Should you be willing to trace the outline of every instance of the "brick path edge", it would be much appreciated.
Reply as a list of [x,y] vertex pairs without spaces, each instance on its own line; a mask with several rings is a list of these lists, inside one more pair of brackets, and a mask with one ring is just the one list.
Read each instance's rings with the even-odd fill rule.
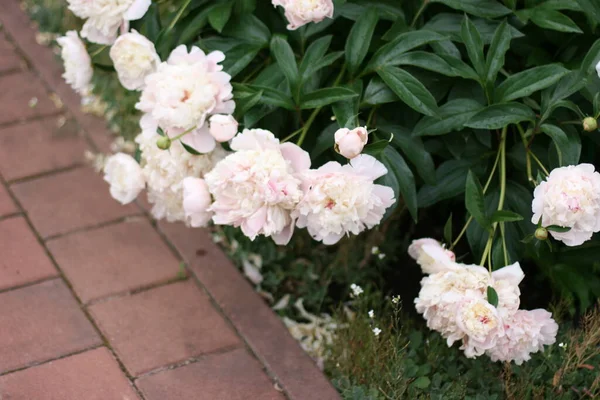
[[[218,308],[227,318],[265,368],[267,372],[282,388],[291,400],[329,400],[340,399],[339,395],[325,376],[291,336],[279,318],[253,289],[232,263],[212,241],[207,231],[187,228],[180,224],[161,223],[157,225],[166,242],[179,253],[198,282],[206,291]],[[64,82],[62,75],[63,71],[51,49],[38,44],[35,39],[36,32],[30,19],[20,7],[18,0],[4,0],[0,22],[18,50],[45,83],[51,91],[57,94],[86,135],[93,147],[100,151],[108,152],[111,136],[103,119],[81,112],[79,96]]]

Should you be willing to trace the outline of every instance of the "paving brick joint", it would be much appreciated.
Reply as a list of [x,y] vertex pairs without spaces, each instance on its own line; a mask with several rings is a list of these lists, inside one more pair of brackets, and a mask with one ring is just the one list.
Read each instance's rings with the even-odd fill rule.
[[[36,44],[34,28],[15,0],[3,0],[0,21],[0,145],[0,400],[318,400],[340,399],[338,393],[288,333],[280,321],[203,230],[190,230],[182,225],[153,222],[143,204],[123,206],[111,199],[103,178],[83,163],[84,150],[108,151],[110,140],[104,121],[81,112],[79,97],[62,81],[62,67],[50,49]],[[187,266],[186,277],[180,274],[181,263]]]

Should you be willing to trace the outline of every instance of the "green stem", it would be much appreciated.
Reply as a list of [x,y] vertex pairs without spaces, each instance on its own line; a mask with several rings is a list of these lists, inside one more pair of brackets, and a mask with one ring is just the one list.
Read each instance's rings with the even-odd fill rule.
[[368,127],[370,126],[377,108],[377,106],[374,106],[371,110],[368,117],[366,124],[367,128]]
[[423,2],[421,6],[415,15],[411,23],[410,27],[413,28],[415,25],[418,19],[425,9],[427,5],[429,2],[429,0],[423,0]]
[[107,46],[108,45],[104,45],[92,53],[90,54],[90,58],[93,58],[101,53]]
[[167,32],[171,31],[174,27],[177,22],[181,17],[186,8],[188,7],[191,2],[191,0],[186,0],[186,1],[183,5],[179,10],[177,14],[171,22],[166,31]]
[[303,128],[301,128],[286,137],[280,141],[283,143],[291,139],[303,131]]
[[175,137],[171,138],[171,141],[179,140],[181,138],[191,132],[197,128],[196,126],[193,127],[185,131],[179,135]]
[[549,172],[548,171],[537,157],[532,151],[531,154],[531,155],[534,160],[542,170],[545,174],[547,177],[549,174]]

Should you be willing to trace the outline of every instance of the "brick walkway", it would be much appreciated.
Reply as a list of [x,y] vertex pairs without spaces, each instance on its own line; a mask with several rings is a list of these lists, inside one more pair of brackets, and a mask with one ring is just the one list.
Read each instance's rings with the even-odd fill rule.
[[[0,400],[135,400],[338,399],[338,394],[286,331],[281,322],[213,243],[206,232],[152,221],[142,205],[121,206],[109,197],[107,186],[99,175],[82,164],[84,149],[105,150],[109,142],[103,121],[81,113],[77,96],[62,82],[61,69],[50,49],[36,45],[30,22],[14,0],[3,0],[0,15],[0,140]],[[181,264],[187,267],[182,277]]]

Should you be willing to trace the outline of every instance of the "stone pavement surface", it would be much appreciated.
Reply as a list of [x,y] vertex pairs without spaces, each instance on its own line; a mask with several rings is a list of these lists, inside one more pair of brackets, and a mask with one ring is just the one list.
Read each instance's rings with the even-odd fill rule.
[[204,231],[152,221],[142,204],[122,206],[111,199],[102,177],[83,164],[84,150],[106,150],[110,141],[102,120],[81,113],[78,97],[61,81],[62,69],[51,50],[37,45],[32,25],[15,0],[2,0],[0,15],[0,215],[0,400],[222,400],[339,399],[335,390],[288,333],[278,317],[264,303]]

